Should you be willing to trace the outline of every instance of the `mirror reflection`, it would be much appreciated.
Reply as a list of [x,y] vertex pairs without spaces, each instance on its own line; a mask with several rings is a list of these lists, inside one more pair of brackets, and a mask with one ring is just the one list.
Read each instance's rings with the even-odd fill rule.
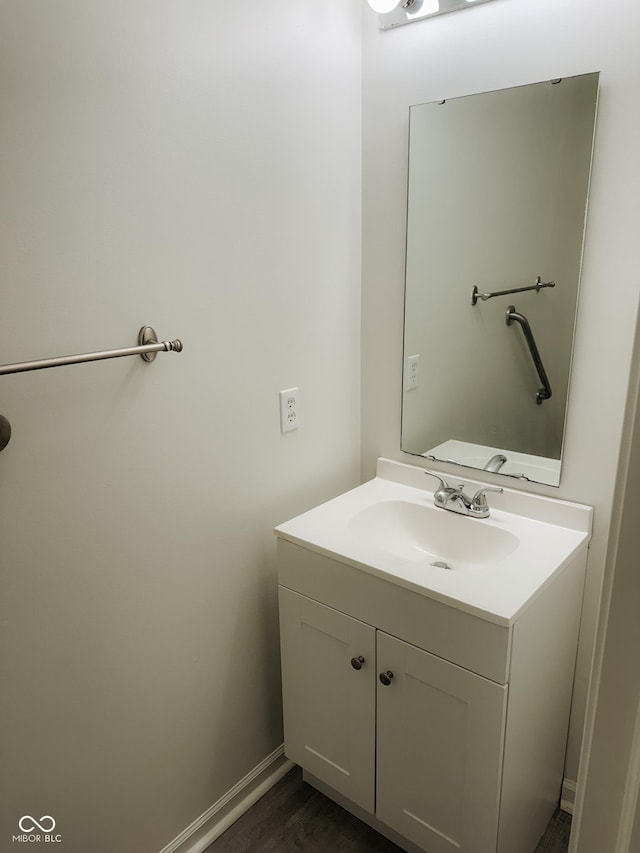
[[599,76],[595,73],[410,107],[410,131],[402,422],[402,451],[553,485],[559,484]]

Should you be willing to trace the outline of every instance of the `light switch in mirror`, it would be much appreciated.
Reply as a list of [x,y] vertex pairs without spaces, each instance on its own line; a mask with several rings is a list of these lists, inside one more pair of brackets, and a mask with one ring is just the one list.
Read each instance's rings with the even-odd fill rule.
[[410,107],[408,199],[404,342],[405,374],[412,356],[420,353],[420,382],[412,384],[403,376],[402,451],[552,485],[559,485],[598,91],[598,72]]

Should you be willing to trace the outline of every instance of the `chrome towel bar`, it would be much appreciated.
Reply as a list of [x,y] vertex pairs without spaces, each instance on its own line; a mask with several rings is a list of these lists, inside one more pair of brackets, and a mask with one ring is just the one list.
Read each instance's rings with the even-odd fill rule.
[[[143,326],[138,333],[138,346],[37,360],[0,365],[0,375],[4,375],[99,360],[136,355],[140,355],[143,360],[150,362],[154,360],[158,352],[181,352],[183,348],[182,342],[177,339],[173,341],[158,341],[155,330],[149,326]],[[11,425],[7,418],[0,414],[0,451],[4,450],[11,437]]]
[[177,339],[173,341],[158,341],[157,336],[153,328],[149,326],[143,326],[140,330],[138,336],[138,346],[44,359],[0,365],[0,375],[10,374],[99,360],[136,355],[140,355],[145,361],[150,362],[154,360],[158,352],[181,352],[183,348],[182,342]]
[[555,287],[556,283],[553,281],[543,283],[540,276],[538,276],[534,285],[494,292],[479,293],[477,286],[473,286],[471,297],[471,304],[476,306],[478,299],[485,301],[493,297],[534,290],[538,293],[542,288]]

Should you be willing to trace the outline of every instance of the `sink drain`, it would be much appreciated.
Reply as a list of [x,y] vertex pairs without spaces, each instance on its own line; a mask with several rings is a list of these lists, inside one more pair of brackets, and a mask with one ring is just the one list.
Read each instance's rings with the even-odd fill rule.
[[443,561],[435,561],[430,563],[431,566],[444,569],[447,570],[452,570],[452,567],[450,565]]

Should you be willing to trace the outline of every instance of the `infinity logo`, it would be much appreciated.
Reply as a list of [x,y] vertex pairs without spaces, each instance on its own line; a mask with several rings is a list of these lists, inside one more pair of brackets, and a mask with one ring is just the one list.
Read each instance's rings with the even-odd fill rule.
[[[44,833],[51,833],[55,829],[56,823],[55,819],[51,816],[47,815],[40,817],[39,821],[29,815],[24,815],[19,821],[19,827],[23,833],[30,833],[37,829]],[[46,824],[44,822],[50,822],[50,825]]]

